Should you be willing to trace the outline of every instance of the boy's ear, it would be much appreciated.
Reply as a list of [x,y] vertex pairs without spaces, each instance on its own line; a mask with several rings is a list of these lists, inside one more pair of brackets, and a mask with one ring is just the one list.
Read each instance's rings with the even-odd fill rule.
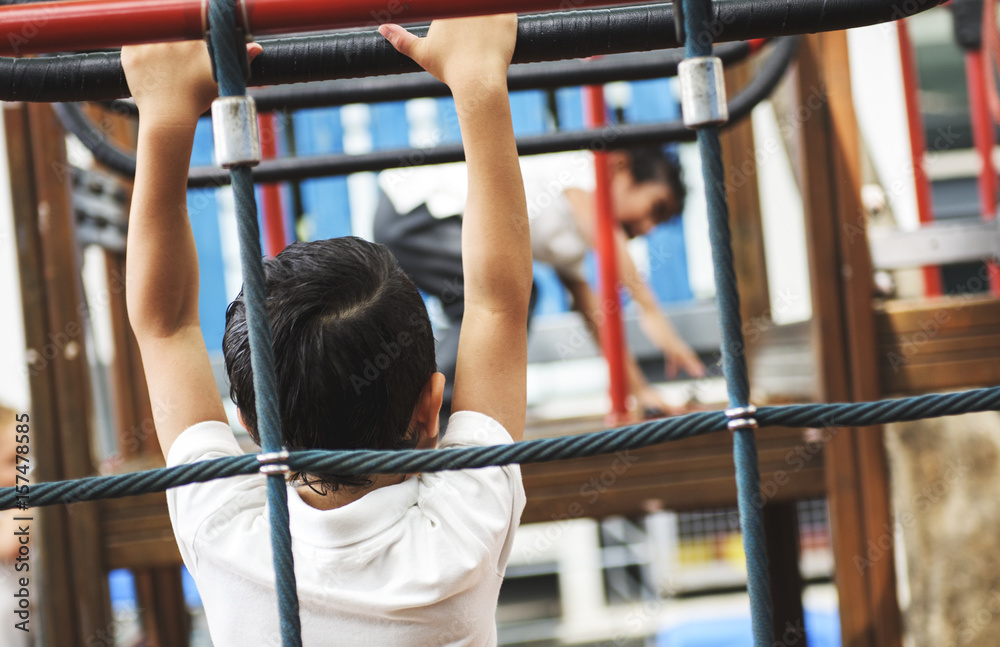
[[421,436],[417,445],[417,449],[426,449],[435,447],[439,431],[439,415],[442,404],[445,382],[445,376],[439,372],[434,372],[425,384],[413,414],[413,422],[417,423],[417,428],[421,430]]
[[627,151],[615,150],[608,153],[608,163],[612,172],[625,171],[630,171],[630,160]]

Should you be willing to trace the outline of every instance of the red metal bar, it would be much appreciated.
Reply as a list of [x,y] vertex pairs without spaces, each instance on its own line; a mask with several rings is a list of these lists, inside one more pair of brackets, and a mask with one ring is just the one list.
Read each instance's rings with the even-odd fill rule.
[[[914,51],[908,31],[907,21],[903,19],[896,22],[902,73],[902,79],[909,131],[911,157],[914,179],[919,223],[928,223],[934,220],[931,185],[924,168],[924,161],[926,150],[926,142],[919,96],[919,85]],[[940,268],[936,266],[925,266],[923,270],[925,294],[929,296],[940,296],[943,292]]]
[[[628,421],[626,399],[628,394],[625,365],[625,343],[614,234],[614,222],[610,191],[610,171],[606,152],[594,151],[595,173],[595,248],[599,262],[600,300],[603,323],[600,328],[601,347],[608,364],[610,387],[611,411],[608,416],[608,423],[614,425]],[[585,101],[589,126],[593,128],[606,124],[604,92],[601,86],[585,87]]]
[[[262,200],[262,215],[264,224],[265,252],[268,256],[274,257],[284,249],[287,244],[284,217],[280,195],[280,185],[275,183],[261,184]],[[275,124],[276,116],[272,113],[262,113],[258,115],[262,159],[273,159],[277,157],[276,133]]]
[[[974,142],[981,161],[981,166],[978,184],[980,208],[983,219],[992,220],[995,216],[997,184],[997,173],[993,163],[992,154],[995,142],[992,120],[989,111],[988,99],[985,87],[985,69],[982,50],[974,50],[966,53],[966,71]],[[990,292],[995,295],[1000,295],[1000,270],[994,262],[988,262]]]
[[0,33],[6,34],[7,38],[0,38],[0,55],[14,55],[60,51],[111,48],[125,44],[178,40],[191,40],[205,37],[202,0],[81,0],[59,2],[10,5],[0,8]]
[[[206,0],[64,0],[55,2],[8,5],[0,7],[0,33],[8,35],[0,40],[0,56],[60,51],[101,49],[148,42],[200,39],[204,36]],[[565,9],[565,0],[377,0],[370,2],[342,0],[242,0],[250,32],[255,35],[315,31],[344,27],[374,26],[386,22],[409,22],[461,15],[478,15],[505,12],[536,12]],[[600,0],[599,7],[628,4],[628,0]]]
[[[324,0],[244,0],[246,12],[255,34],[269,34],[343,27],[375,26],[385,23],[424,21],[462,15],[482,15],[513,12],[526,13],[576,8],[577,4],[559,0],[376,0],[371,2]],[[601,0],[592,4],[588,0],[587,8],[630,4],[629,0]]]

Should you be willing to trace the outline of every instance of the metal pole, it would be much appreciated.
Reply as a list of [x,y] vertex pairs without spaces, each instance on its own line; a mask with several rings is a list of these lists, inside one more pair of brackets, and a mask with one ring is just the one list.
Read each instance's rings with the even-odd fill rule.
[[[992,154],[995,142],[992,120],[989,111],[985,85],[985,75],[982,49],[968,50],[965,56],[969,98],[974,142],[981,161],[978,183],[981,218],[991,220],[995,218],[997,187],[997,172],[993,163]],[[993,295],[1000,295],[1000,272],[995,262],[987,262],[990,291]]]
[[[262,214],[265,236],[265,253],[272,258],[282,251],[287,244],[284,217],[280,194],[280,185],[276,183],[261,184],[262,202]],[[274,113],[267,113],[258,115],[260,132],[261,150],[262,159],[277,159],[277,149],[275,121],[276,117]]]
[[[595,176],[595,250],[598,256],[600,283],[600,337],[602,352],[608,362],[611,409],[607,422],[613,426],[627,422],[624,328],[622,317],[616,254],[613,210],[610,191],[610,170],[608,164],[608,153],[603,150],[594,150]],[[600,128],[606,124],[603,86],[588,86],[585,90],[585,100],[589,128]]]
[[[924,168],[924,159],[926,148],[924,126],[919,97],[919,82],[914,49],[909,36],[907,22],[904,18],[896,23],[897,27],[903,86],[909,131],[909,137],[919,223],[924,224],[934,221],[931,185]],[[940,268],[936,266],[923,267],[925,294],[929,296],[940,296],[943,292]]]
[[[58,51],[103,49],[148,42],[200,39],[204,37],[207,21],[204,0],[64,0],[55,2],[11,5],[0,7],[0,32],[9,36],[0,40],[0,54],[5,56]],[[317,31],[346,27],[376,26],[386,22],[414,22],[461,15],[478,15],[505,12],[536,12],[565,9],[565,0],[424,0],[356,2],[325,0],[235,0],[241,28],[256,36],[270,34]],[[629,4],[626,0],[601,0],[592,6],[611,6]]]

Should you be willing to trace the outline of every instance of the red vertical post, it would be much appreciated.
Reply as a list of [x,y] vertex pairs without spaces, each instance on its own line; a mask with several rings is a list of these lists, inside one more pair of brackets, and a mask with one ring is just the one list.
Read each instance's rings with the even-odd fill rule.
[[[620,424],[628,420],[626,404],[627,391],[625,364],[625,343],[620,296],[614,233],[615,227],[610,194],[610,172],[607,153],[603,151],[594,151],[595,173],[595,248],[598,258],[600,289],[600,301],[603,320],[600,330],[601,347],[609,368],[611,409],[608,418],[609,425]],[[603,86],[585,87],[585,103],[589,126],[594,128],[606,125]]]
[[[264,226],[264,242],[265,254],[272,257],[281,252],[287,244],[282,206],[281,202],[279,185],[275,183],[261,184],[262,200],[262,205],[261,209]],[[261,151],[262,159],[274,159],[277,155],[275,117],[274,113],[261,113],[258,117],[260,133]]]
[[[914,50],[908,31],[907,21],[903,19],[896,22],[902,74],[902,79],[908,123],[911,155],[919,223],[924,224],[934,220],[931,186],[924,167],[924,159],[926,151],[926,140],[919,96],[919,83]],[[943,292],[940,268],[936,266],[925,266],[923,270],[925,294],[929,296],[940,296]]]
[[[978,183],[980,208],[983,219],[992,220],[995,216],[997,184],[997,175],[992,158],[992,153],[995,142],[992,120],[990,116],[986,91],[985,69],[982,49],[967,51],[965,60],[974,143],[981,161],[980,173]],[[995,262],[988,262],[990,292],[995,295],[1000,295],[1000,272]]]

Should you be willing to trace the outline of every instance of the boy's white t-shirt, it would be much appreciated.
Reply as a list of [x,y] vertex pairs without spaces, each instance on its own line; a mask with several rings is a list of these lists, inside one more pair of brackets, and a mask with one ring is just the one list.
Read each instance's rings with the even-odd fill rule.
[[[323,511],[305,504],[292,487],[287,488],[293,549],[304,646],[496,645],[495,612],[499,590],[525,500],[519,466],[510,466],[414,475],[399,484],[382,487],[341,508]],[[198,585],[215,647],[281,646],[264,476],[250,475],[181,486],[167,491],[170,517],[184,562]],[[169,450],[168,467],[243,453],[227,424],[205,421],[186,430]],[[482,414],[465,411],[454,413],[438,450],[465,445],[511,444],[511,436],[498,422]]]

